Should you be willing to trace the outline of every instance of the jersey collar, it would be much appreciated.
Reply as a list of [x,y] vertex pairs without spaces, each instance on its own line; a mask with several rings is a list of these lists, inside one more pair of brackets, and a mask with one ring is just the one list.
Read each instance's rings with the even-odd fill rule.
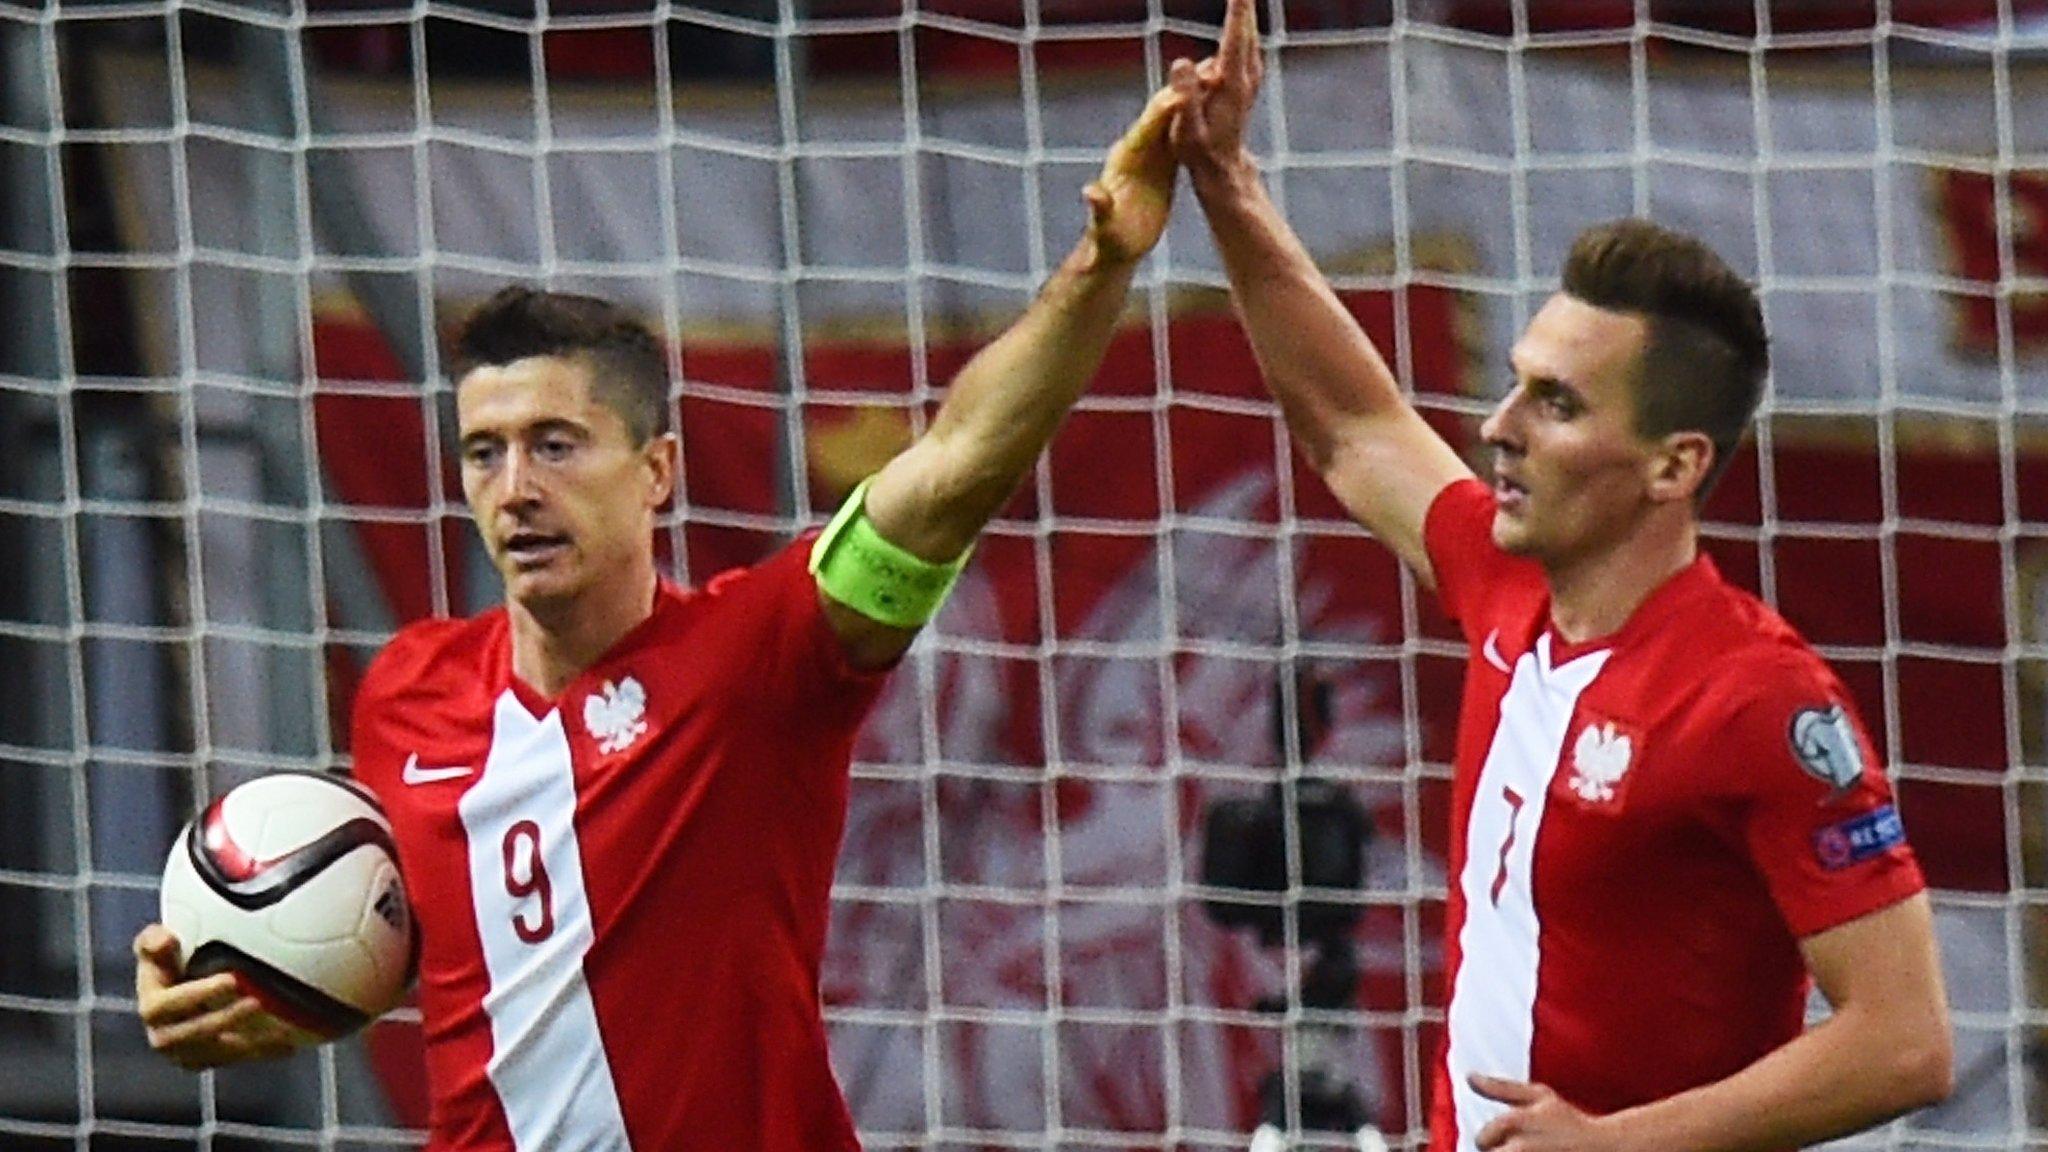
[[531,716],[538,720],[554,710],[562,699],[567,698],[587,684],[592,677],[632,651],[693,597],[693,590],[680,586],[664,576],[658,576],[651,613],[626,633],[568,684],[559,696],[551,700],[516,675],[512,668],[509,616],[500,608],[500,632],[493,656],[492,678],[511,691]]
[[1692,562],[1660,584],[1617,630],[1601,637],[1575,642],[1565,639],[1546,617],[1546,630],[1552,638],[1553,662],[1559,666],[1589,652],[1621,648],[1653,632],[1700,597],[1723,583],[1718,567],[1705,551],[1700,551]]

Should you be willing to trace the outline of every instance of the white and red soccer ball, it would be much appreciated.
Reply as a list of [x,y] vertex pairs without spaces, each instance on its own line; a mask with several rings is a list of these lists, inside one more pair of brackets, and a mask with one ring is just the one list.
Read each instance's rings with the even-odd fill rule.
[[301,1031],[306,1043],[330,1040],[354,1031],[399,1004],[416,975],[418,935],[399,869],[389,822],[371,794],[341,777],[314,772],[281,772],[251,780],[221,795],[179,833],[166,863],[161,890],[161,921],[178,939],[187,978],[226,971],[273,1016]]

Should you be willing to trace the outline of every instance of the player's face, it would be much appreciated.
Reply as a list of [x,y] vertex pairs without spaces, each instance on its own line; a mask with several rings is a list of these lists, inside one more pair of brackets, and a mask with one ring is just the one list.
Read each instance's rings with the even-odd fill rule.
[[674,466],[674,437],[661,435],[637,446],[622,416],[592,396],[589,365],[577,359],[534,357],[507,365],[480,367],[461,379],[457,394],[462,477],[466,498],[511,600],[537,608],[575,598],[607,579],[630,579],[652,562],[652,515],[669,494]]
[[1646,483],[1655,446],[1635,432],[1636,367],[1648,336],[1648,323],[1639,316],[1603,309],[1559,292],[1544,305],[1510,353],[1515,385],[1482,425],[1481,435],[1493,452],[1498,511],[1493,526],[1494,541],[1505,550],[1533,558],[1555,570],[1602,551],[1625,538],[1648,508]]

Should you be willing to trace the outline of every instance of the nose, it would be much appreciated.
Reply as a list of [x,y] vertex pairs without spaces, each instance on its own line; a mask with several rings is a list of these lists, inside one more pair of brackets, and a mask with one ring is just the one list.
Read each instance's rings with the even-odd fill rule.
[[537,470],[525,452],[515,449],[505,453],[500,478],[500,505],[509,511],[530,508],[539,503],[540,493]]
[[1506,451],[1516,451],[1519,447],[1513,432],[1520,406],[1521,389],[1517,387],[1510,390],[1484,419],[1479,430],[1481,441],[1491,447]]

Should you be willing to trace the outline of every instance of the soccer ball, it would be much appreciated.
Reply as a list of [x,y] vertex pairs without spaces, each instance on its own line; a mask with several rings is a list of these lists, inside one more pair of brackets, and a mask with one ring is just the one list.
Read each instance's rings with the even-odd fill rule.
[[300,1043],[319,1043],[349,1034],[398,1004],[417,972],[417,937],[387,818],[369,792],[337,776],[311,772],[280,772],[249,781],[221,795],[179,833],[166,863],[161,890],[161,921],[178,938],[185,975],[194,978],[226,971],[275,1018],[297,1031]]

